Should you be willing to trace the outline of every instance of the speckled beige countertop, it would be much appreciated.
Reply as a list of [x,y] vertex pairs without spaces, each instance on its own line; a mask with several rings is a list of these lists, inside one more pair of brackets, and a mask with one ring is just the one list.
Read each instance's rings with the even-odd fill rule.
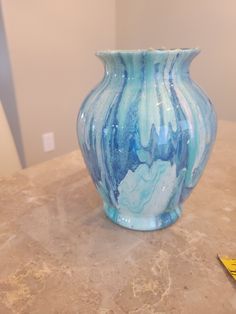
[[218,253],[236,257],[236,124],[221,121],[214,151],[205,173],[196,189],[185,204],[182,218],[174,225],[161,231],[149,232],[129,231],[113,224],[104,215],[101,209],[101,202],[85,169],[79,151],[21,171],[12,176],[0,179],[0,313],[61,314],[110,314],[114,313],[145,314],[157,313],[210,314],[236,314],[236,284],[226,273],[216,257]]

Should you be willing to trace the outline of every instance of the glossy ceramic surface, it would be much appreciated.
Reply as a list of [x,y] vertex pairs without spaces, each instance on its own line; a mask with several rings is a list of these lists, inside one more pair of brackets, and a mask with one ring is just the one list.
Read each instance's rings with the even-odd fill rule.
[[97,53],[104,63],[105,73],[103,80],[91,92],[83,102],[78,118],[78,133],[80,146],[88,169],[97,188],[104,201],[104,209],[108,217],[114,222],[127,228],[139,230],[153,230],[163,228],[175,222],[181,214],[181,205],[197,183],[207,162],[216,133],[216,116],[210,100],[204,93],[191,79],[189,75],[189,66],[193,58],[199,53],[199,49],[176,49],[168,50],[106,51]]

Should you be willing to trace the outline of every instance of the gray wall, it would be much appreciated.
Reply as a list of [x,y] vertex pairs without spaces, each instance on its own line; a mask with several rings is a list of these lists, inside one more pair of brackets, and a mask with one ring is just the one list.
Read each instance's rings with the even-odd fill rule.
[[[86,95],[101,78],[103,74],[103,68],[100,62],[94,55],[95,50],[114,49],[130,49],[168,47],[200,47],[203,51],[195,60],[191,69],[192,76],[199,85],[203,87],[216,106],[219,119],[236,120],[235,90],[236,62],[235,54],[236,48],[236,0],[200,0],[196,1],[184,0],[69,0],[1,0],[0,29],[0,93],[5,110],[16,144],[22,162],[28,166],[68,152],[78,148],[75,127],[76,118],[80,104]],[[50,153],[43,153],[41,134],[50,131],[55,132],[56,150]]]
[[[100,80],[103,74],[103,65],[94,55],[96,50],[115,49],[115,0],[10,0],[1,0],[6,35],[14,85],[15,89],[16,101],[22,135],[25,156],[27,166],[67,153],[78,148],[76,129],[76,119],[81,102],[94,85]],[[47,132],[54,132],[56,146],[54,151],[46,153],[43,150],[41,135]],[[9,95],[13,91],[8,89]]]
[[0,8],[0,98],[11,130],[22,166],[26,165],[25,164],[25,160],[21,132],[17,107],[13,82],[10,62],[9,57],[8,47],[7,46],[5,30],[3,20],[1,6]]

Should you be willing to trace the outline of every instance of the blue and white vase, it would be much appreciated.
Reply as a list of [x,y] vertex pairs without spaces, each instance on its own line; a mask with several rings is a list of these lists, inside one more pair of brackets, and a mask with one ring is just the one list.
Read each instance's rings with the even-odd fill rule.
[[173,223],[181,216],[182,204],[196,185],[206,165],[216,134],[216,116],[212,104],[206,95],[191,79],[189,75],[189,66],[193,58],[199,53],[199,49],[181,49],[165,50],[156,50],[118,51],[101,51],[96,54],[103,61],[105,68],[104,78],[91,92],[83,102],[78,118],[78,134],[80,147],[89,172],[103,200],[105,213],[113,222],[127,228],[139,230],[153,230],[163,228]]

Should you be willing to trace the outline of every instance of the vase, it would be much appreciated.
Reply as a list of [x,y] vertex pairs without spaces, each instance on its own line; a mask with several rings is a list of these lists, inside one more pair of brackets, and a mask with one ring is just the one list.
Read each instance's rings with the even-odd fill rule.
[[216,115],[212,104],[207,96],[191,79],[189,73],[189,67],[193,58],[199,53],[199,49],[176,49],[166,50],[158,49],[156,50],[119,51],[101,51],[96,54],[103,61],[105,72],[103,79],[90,93],[82,104],[78,117],[77,126],[80,147],[87,167],[99,193],[102,198],[106,215],[115,223],[124,227],[137,230],[152,230],[164,228],[175,222],[181,215],[183,203],[196,185],[200,178],[209,157],[216,134]]

